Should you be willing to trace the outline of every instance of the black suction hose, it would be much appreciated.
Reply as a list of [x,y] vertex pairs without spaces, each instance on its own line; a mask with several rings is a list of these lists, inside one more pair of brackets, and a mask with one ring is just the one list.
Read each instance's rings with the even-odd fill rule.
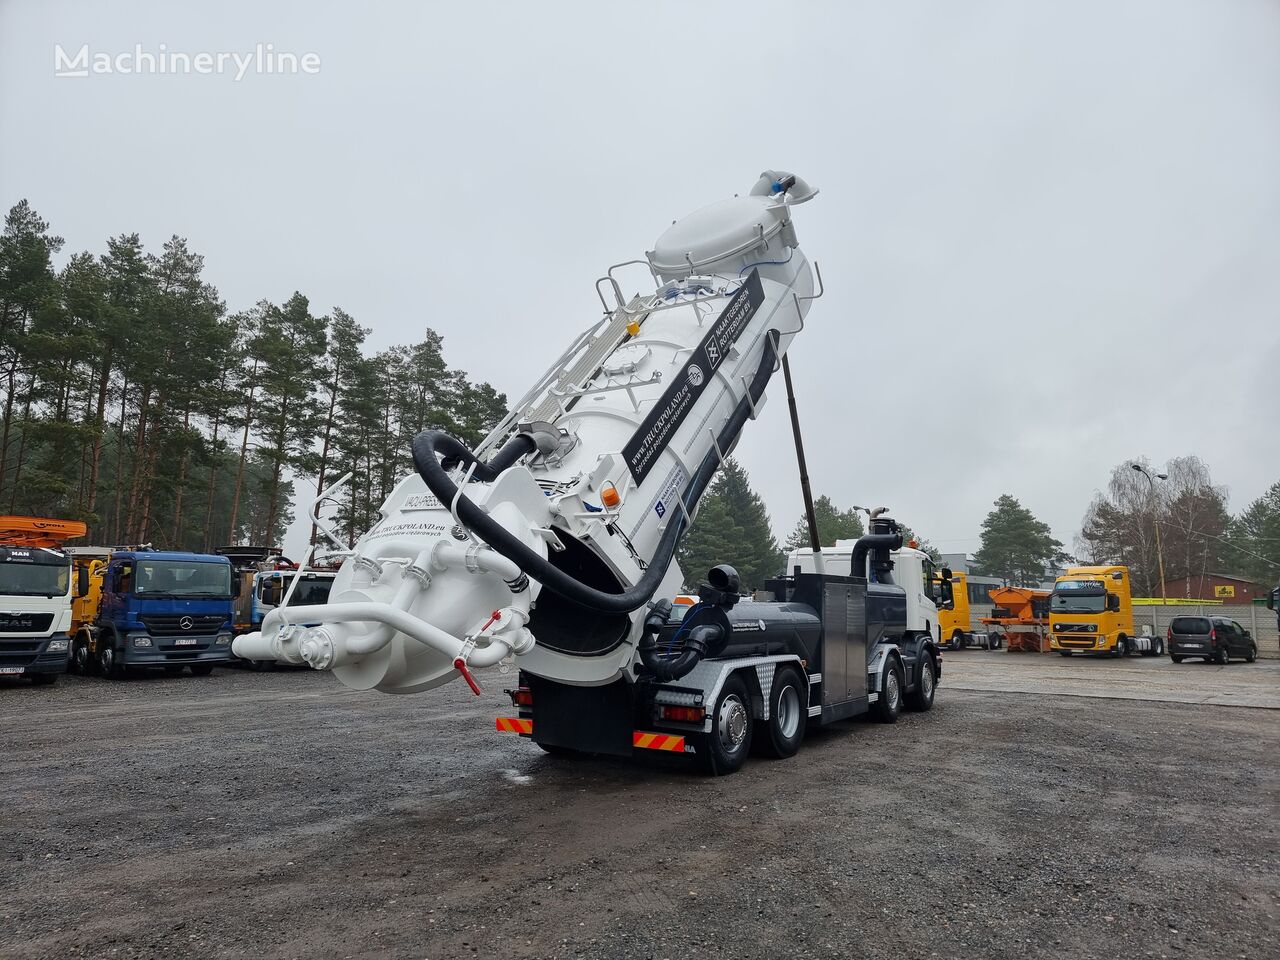
[[866,556],[872,549],[883,548],[891,551],[902,548],[903,539],[900,532],[889,534],[868,534],[861,537],[855,542],[851,555],[851,566],[850,575],[854,577],[865,578],[867,574],[866,567]]
[[[610,593],[587,586],[538,555],[465,496],[457,497],[458,490],[441,462],[440,457],[468,465],[477,464],[472,478],[490,483],[505,468],[535,449],[533,438],[517,434],[486,464],[479,462],[474,453],[454,437],[437,430],[426,430],[414,437],[411,447],[414,466],[430,491],[445,505],[457,504],[457,519],[503,556],[514,562],[528,575],[561,596],[583,607],[605,613],[629,613],[649,601],[664,577],[686,527],[686,511],[690,514],[717,471],[721,460],[713,447],[694,472],[681,499],[686,509],[671,516],[644,575],[629,589],[619,593]],[[779,358],[775,346],[777,331],[769,330],[766,335],[760,364],[744,397],[734,409],[717,439],[720,450],[730,449],[767,386]]]
[[[684,678],[706,655],[715,656],[722,652],[732,632],[732,625],[723,607],[700,605],[687,613],[683,624],[688,624],[687,632],[683,625],[675,634],[686,633],[681,649],[674,657],[659,649],[658,634],[669,623],[673,604],[665,598],[652,604],[636,651],[651,676],[659,682],[666,683]],[[703,619],[701,623],[689,623],[693,619]]]

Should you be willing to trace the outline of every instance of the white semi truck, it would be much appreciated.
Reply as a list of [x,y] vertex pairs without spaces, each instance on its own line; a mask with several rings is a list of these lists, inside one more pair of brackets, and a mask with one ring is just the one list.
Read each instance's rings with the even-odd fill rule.
[[624,297],[616,264],[596,283],[606,314],[570,344],[474,452],[442,431],[426,430],[413,441],[414,472],[402,480],[382,506],[380,520],[349,550],[326,604],[278,608],[267,615],[260,630],[235,639],[237,656],[309,664],[356,688],[415,694],[460,678],[480,692],[473,670],[513,658],[521,681],[511,693],[515,716],[497,718],[497,727],[529,737],[548,751],[629,755],[644,748],[691,754],[711,773],[734,772],[755,745],[777,757],[797,751],[807,728],[870,711],[891,722],[904,704],[927,710],[933,702],[940,663],[933,634],[907,628],[908,593],[924,582],[917,571],[899,584],[892,554],[903,543],[895,522],[881,517],[851,550],[847,573],[791,572],[770,585],[775,602],[743,601],[731,566],[711,570],[697,606],[679,620],[670,611],[683,577],[672,558],[705,489],[765,400],[766,389],[821,289],[796,239],[793,210],[818,192],[792,173],[766,170],[748,193],[712,204],[671,225],[643,260],[657,287],[652,294]]

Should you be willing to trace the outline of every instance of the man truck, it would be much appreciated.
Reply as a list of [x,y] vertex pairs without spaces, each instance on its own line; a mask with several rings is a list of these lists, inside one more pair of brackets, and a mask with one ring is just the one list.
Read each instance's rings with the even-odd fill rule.
[[1136,652],[1144,656],[1161,655],[1164,649],[1163,638],[1135,635],[1129,570],[1125,565],[1070,567],[1056,581],[1049,600],[1050,648],[1066,658],[1077,652],[1120,657]]
[[0,518],[0,677],[28,678],[36,685],[52,684],[69,666],[69,635],[72,619],[72,593],[71,560],[61,548],[66,541],[84,536],[87,529],[83,522],[43,518],[8,516]]
[[84,548],[71,549],[76,565],[77,616],[73,638],[73,664],[80,672],[96,671],[109,678],[122,678],[129,670],[159,668],[175,675],[187,667],[194,675],[207,676],[216,665],[231,662],[232,568],[226,557],[182,552],[155,551],[149,548]]
[[[670,225],[645,258],[657,289],[643,295],[623,295],[617,263],[596,284],[605,312],[560,355],[474,450],[441,430],[424,430],[410,444],[414,470],[387,496],[376,524],[347,551],[327,604],[275,608],[257,631],[235,638],[237,656],[311,665],[355,688],[414,694],[460,678],[479,693],[478,668],[513,660],[521,682],[510,694],[517,714],[495,722],[553,752],[630,755],[650,749],[690,755],[712,774],[737,771],[754,743],[770,756],[787,757],[800,748],[806,729],[870,711],[892,720],[903,703],[925,710],[932,704],[938,676],[936,617],[918,597],[931,595],[929,578],[891,557],[903,542],[896,523],[881,517],[851,549],[848,573],[793,571],[769,584],[775,601],[740,600],[738,578],[727,563],[715,566],[699,591],[699,604],[677,620],[669,603],[685,580],[673,557],[703,493],[763,403],[768,386],[821,291],[820,278],[799,248],[792,211],[818,192],[792,173],[766,170],[749,192],[711,204]],[[541,340],[547,327],[526,334]]]

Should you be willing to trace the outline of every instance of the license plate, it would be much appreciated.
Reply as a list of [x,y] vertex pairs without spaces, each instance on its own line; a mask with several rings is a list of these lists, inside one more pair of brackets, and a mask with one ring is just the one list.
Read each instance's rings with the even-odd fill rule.
[[197,638],[191,637],[180,637],[175,640],[175,646],[193,646],[197,644]]
[[0,666],[0,675],[13,675],[22,674],[25,670],[25,668],[21,666]]

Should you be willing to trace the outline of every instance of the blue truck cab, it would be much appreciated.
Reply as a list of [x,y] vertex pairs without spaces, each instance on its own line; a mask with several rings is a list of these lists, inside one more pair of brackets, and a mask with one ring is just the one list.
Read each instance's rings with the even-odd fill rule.
[[101,599],[91,633],[94,658],[101,674],[118,678],[129,668],[163,668],[174,674],[187,665],[195,675],[207,675],[215,665],[231,662],[233,584],[232,569],[227,557],[194,553],[128,550],[113,551],[102,575]]

